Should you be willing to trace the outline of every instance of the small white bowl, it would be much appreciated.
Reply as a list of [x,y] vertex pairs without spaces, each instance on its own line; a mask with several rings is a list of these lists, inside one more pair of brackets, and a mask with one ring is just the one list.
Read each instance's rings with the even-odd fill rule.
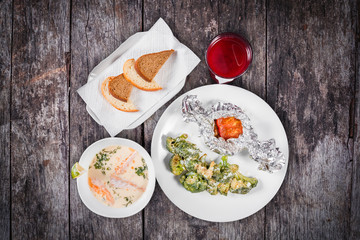
[[148,184],[145,191],[141,197],[131,205],[127,207],[123,208],[116,208],[110,207],[105,205],[95,198],[90,189],[88,183],[88,174],[87,172],[81,176],[77,180],[77,186],[78,192],[83,203],[93,212],[97,214],[105,217],[114,218],[123,218],[131,216],[139,212],[147,205],[151,198],[153,194],[155,186],[155,172],[153,164],[150,156],[146,150],[142,146],[135,142],[127,139],[119,138],[105,138],[94,143],[87,148],[83,153],[78,163],[87,170],[93,159],[96,154],[106,147],[116,145],[121,145],[130,147],[134,149],[139,152],[144,159],[147,165],[148,169]]

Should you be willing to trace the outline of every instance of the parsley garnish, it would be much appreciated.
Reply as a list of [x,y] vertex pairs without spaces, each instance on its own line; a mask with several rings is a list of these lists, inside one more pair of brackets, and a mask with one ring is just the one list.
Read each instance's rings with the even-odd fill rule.
[[143,176],[144,179],[146,177],[144,171],[148,170],[147,169],[147,166],[145,165],[142,167],[135,168],[135,173],[139,176]]
[[131,198],[127,197],[124,197],[124,198],[127,202],[125,205],[126,207],[131,204],[133,203]]

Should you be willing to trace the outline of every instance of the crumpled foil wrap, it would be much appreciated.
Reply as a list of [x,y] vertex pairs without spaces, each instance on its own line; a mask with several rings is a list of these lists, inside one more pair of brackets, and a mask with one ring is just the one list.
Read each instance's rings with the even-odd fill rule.
[[[247,148],[251,157],[260,164],[258,169],[270,172],[279,171],[285,164],[285,158],[283,154],[276,146],[275,140],[271,139],[264,141],[259,141],[257,135],[252,128],[250,119],[242,110],[241,108],[231,103],[226,103],[218,102],[209,109],[207,110],[203,108],[201,102],[198,100],[196,95],[187,95],[182,102],[182,114],[185,122],[194,122],[198,124],[200,131],[200,133],[203,137],[206,145],[213,151],[220,154],[229,155],[233,155]],[[223,117],[234,117],[238,119],[242,122],[243,130],[243,134],[235,139],[233,138],[226,140],[220,137],[218,138],[214,136],[214,120]]]

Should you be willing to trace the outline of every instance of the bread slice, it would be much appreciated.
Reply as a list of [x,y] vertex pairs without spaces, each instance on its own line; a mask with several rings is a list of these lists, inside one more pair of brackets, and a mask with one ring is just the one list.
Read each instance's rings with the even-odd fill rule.
[[126,80],[136,87],[142,90],[149,91],[156,91],[162,89],[162,87],[155,81],[153,81],[149,82],[145,80],[139,75],[135,69],[135,60],[133,59],[128,59],[124,64],[123,69],[123,73]]
[[129,100],[126,102],[120,100],[111,95],[109,89],[109,85],[110,81],[115,77],[107,77],[103,82],[101,86],[101,91],[106,100],[114,107],[119,110],[126,112],[134,112],[138,111],[135,105]]
[[109,82],[109,91],[112,96],[122,101],[127,102],[131,94],[131,93],[133,86],[133,85],[126,80],[123,75],[123,74],[120,75],[115,77],[111,77],[111,79]]
[[171,55],[174,51],[173,49],[169,50],[144,55],[138,58],[135,63],[135,68],[139,75],[144,79],[150,82],[152,81],[163,65]]

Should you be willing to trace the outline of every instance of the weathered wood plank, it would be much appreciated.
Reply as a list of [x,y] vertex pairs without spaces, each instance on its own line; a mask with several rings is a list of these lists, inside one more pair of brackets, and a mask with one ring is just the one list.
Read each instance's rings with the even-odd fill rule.
[[356,90],[356,108],[354,128],[354,132],[353,155],[353,165],[352,184],[351,207],[351,217],[350,226],[351,232],[350,239],[360,239],[360,188],[359,190],[360,182],[360,123],[360,96],[359,77],[358,78]]
[[11,71],[11,48],[12,26],[12,1],[8,0],[0,2],[0,45],[2,50],[0,52],[0,165],[1,163],[0,173],[0,239],[5,239],[10,238],[10,209],[11,205],[10,198],[10,124],[10,111]]
[[68,194],[68,183],[69,179],[68,168],[68,88],[66,66],[66,53],[69,49],[69,0],[61,1],[41,1],[37,2],[19,1],[14,1],[12,72],[11,138],[11,158],[12,212],[11,231],[13,239],[64,239],[69,237]]
[[[79,2],[73,1],[72,9],[71,58],[70,123],[70,163],[71,165],[78,161],[83,151],[94,142],[105,137],[110,137],[104,128],[91,119],[85,109],[85,104],[75,91],[87,82],[88,73],[102,60],[118,47],[123,41],[136,32],[141,30],[142,13],[141,12],[141,1],[109,1],[96,2],[92,1]],[[71,224],[70,229],[72,239],[120,239],[142,239],[142,212],[131,217],[123,219],[110,219],[99,216],[91,212],[81,201],[76,188],[76,182],[72,181],[70,185],[70,196],[71,200],[70,209]],[[142,144],[142,128],[141,126],[136,129],[122,132],[119,136],[131,139]]]
[[[254,56],[252,64],[246,73],[241,77],[232,82],[231,85],[239,86],[253,92],[265,100],[265,85],[266,81],[265,77],[266,65],[266,11],[265,1],[261,0],[257,1],[229,1],[219,1],[219,8],[218,25],[219,33],[226,32],[235,32],[241,34],[248,39],[253,49],[253,54]],[[219,239],[264,239],[265,212],[265,208],[255,214],[243,220],[230,223],[223,223],[219,224]]]
[[253,52],[253,61],[247,72],[241,77],[232,82],[231,85],[242,87],[256,94],[265,100],[266,87],[265,85],[266,81],[265,77],[266,73],[266,10],[265,1],[261,0],[253,1],[245,1],[227,0],[225,1],[220,1],[219,8],[219,33],[228,32],[233,32],[238,33],[247,38],[252,46]]
[[313,2],[305,1],[272,1],[268,1],[267,27],[267,60],[267,97],[268,101],[278,114],[286,129],[289,141],[290,153],[288,172],[282,187],[274,199],[266,208],[266,238],[273,239],[279,238],[288,239],[347,239],[349,235],[350,223],[350,190],[352,165],[347,144],[349,135],[349,109],[352,98],[353,84],[355,73],[355,29],[352,23],[351,10],[354,6],[353,2],[343,1],[317,1]]
[[[148,30],[156,21],[161,16],[168,24],[177,38],[195,52],[201,58],[201,62],[188,77],[185,85],[181,92],[161,108],[150,118],[144,123],[144,136],[146,149],[150,151],[152,135],[157,122],[160,117],[168,105],[179,95],[196,87],[211,83],[212,81],[209,76],[204,57],[207,46],[211,39],[217,35],[217,18],[218,6],[217,1],[203,1],[195,3],[192,1],[159,1],[155,2],[151,1],[144,1],[144,30]],[[218,224],[204,221],[194,218],[178,209],[164,194],[158,184],[151,202],[145,209],[145,226],[144,233],[146,239],[191,239],[195,238],[200,239],[218,239]],[[159,214],[160,211],[165,214]]]
[[353,118],[350,123],[354,125],[350,130],[349,148],[353,145],[352,149],[353,153],[352,161],[353,159],[352,178],[352,185],[351,192],[352,190],[351,201],[350,236],[350,239],[360,239],[360,177],[360,34],[360,2],[357,0],[357,6],[354,8],[356,12],[354,21],[356,28],[356,76],[354,97],[352,106],[353,108]]

